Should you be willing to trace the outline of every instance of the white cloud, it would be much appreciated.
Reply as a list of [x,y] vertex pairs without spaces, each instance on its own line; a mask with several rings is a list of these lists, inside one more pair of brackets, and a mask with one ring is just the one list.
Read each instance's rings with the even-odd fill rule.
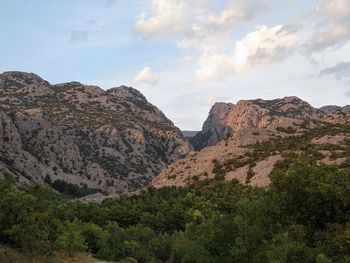
[[287,27],[279,26],[269,28],[266,26],[261,26],[236,43],[233,39],[232,34],[238,27],[241,23],[253,21],[268,8],[261,0],[227,0],[225,5],[220,9],[211,8],[209,0],[151,0],[150,11],[142,13],[135,26],[135,31],[147,37],[166,36],[176,36],[178,40],[178,47],[181,49],[191,49],[193,52],[191,57],[198,60],[198,68],[196,71],[197,78],[202,81],[219,79],[228,75],[239,74],[244,72],[256,66],[265,65],[285,58],[287,54],[291,54],[290,49],[294,47],[297,37],[294,31]]
[[197,78],[202,81],[213,80],[217,80],[229,75],[240,74],[256,66],[267,65],[273,62],[282,60],[290,54],[297,41],[297,36],[295,32],[289,28],[280,25],[273,27],[261,26],[257,27],[257,30],[249,33],[241,40],[237,42],[234,49],[231,54],[206,53],[202,55],[198,62],[199,68],[196,72]]
[[350,40],[350,0],[323,0],[317,5],[316,10],[316,14],[318,19],[320,23],[317,30],[311,38],[304,44],[304,48],[307,53],[312,53],[319,52],[328,48],[336,48],[342,46]]
[[348,0],[323,0],[316,8],[317,11],[331,21],[344,22],[348,21],[348,20],[350,16],[350,1]]
[[133,80],[134,84],[139,85],[145,85],[154,86],[158,85],[159,81],[159,77],[153,73],[149,67],[145,67],[135,76]]
[[147,37],[165,36],[172,35],[178,35],[185,38],[179,42],[179,47],[188,47],[196,41],[211,38],[212,34],[217,35],[221,35],[231,31],[240,23],[245,21],[249,21],[257,17],[262,11],[266,9],[265,5],[261,4],[261,0],[228,0],[226,6],[217,12],[213,12],[212,3],[208,0],[151,0],[148,12],[142,12],[135,26],[135,31]]
[[193,56],[187,55],[188,56],[183,56],[178,59],[178,62],[183,63],[187,63],[192,61],[193,60]]
[[191,1],[179,0],[151,0],[150,16],[145,12],[140,14],[139,20],[136,22],[135,29],[136,31],[149,37],[152,37],[160,35],[183,34],[188,32],[190,23],[188,15]]
[[182,49],[187,49],[192,47],[203,52],[214,51],[225,45],[230,43],[232,37],[231,33],[238,28],[241,23],[252,21],[265,11],[268,8],[260,1],[244,0],[246,1],[232,0],[228,1],[227,5],[217,13],[207,12],[199,16],[194,16],[196,18],[191,27],[191,34],[187,35],[183,39],[178,42],[178,47]]
[[201,21],[202,27],[210,32],[220,32],[224,31],[225,32],[230,31],[237,26],[242,22],[246,22],[251,21],[262,13],[267,9],[267,6],[260,1],[246,0],[242,2],[238,1],[229,1],[228,5],[217,14],[212,14],[204,18],[204,21]]

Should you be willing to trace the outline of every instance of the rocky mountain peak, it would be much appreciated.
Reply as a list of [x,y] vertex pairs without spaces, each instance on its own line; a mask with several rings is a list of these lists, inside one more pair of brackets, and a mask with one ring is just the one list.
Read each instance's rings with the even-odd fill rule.
[[344,113],[350,113],[350,105],[345,106],[343,107],[335,105],[328,105],[320,108],[319,110],[327,114]]
[[18,71],[8,71],[0,74],[0,79],[5,80],[15,80],[19,82],[24,84],[29,85],[36,83],[38,83],[47,82],[37,75],[33,73],[30,73]]
[[121,86],[119,87],[112,88],[108,90],[107,89],[107,93],[121,98],[128,99],[137,99],[145,101],[147,101],[147,100],[143,94],[137,90],[131,87],[123,86]]
[[228,103],[218,102],[213,105],[209,113],[208,119],[204,122],[202,131],[206,132],[210,131],[214,126],[219,126],[223,123],[224,123],[228,113],[234,105],[230,103]]
[[17,71],[9,71],[1,74],[0,75],[0,84],[4,92],[8,91],[9,92],[13,92],[18,90],[24,87],[32,85],[41,85],[48,86],[49,84],[48,82],[44,80],[36,74]]
[[228,103],[218,103],[213,106],[206,121],[204,123],[202,131],[189,140],[196,150],[199,150],[207,146],[216,144],[234,132],[244,129],[261,128],[265,128],[278,122],[282,119],[288,119],[290,123],[294,120],[309,120],[321,118],[324,114],[322,111],[314,108],[308,103],[294,96],[271,100],[256,99],[254,100],[240,100],[236,105]]
[[16,173],[22,182],[33,183],[43,183],[45,178],[49,177],[51,181],[60,180],[80,186],[86,185],[92,188],[100,189],[112,193],[121,193],[139,189],[150,184],[153,177],[169,164],[185,156],[190,152],[191,148],[177,127],[158,109],[150,103],[146,99],[140,92],[132,88],[124,86],[105,91],[99,87],[86,85],[76,82],[52,85],[32,73],[4,73],[0,75],[0,170],[7,168]]
[[[241,119],[244,123],[243,119],[248,117],[252,118],[256,118],[260,119],[264,117],[287,117],[291,118],[304,119],[308,118],[312,119],[318,117],[323,114],[318,110],[314,108],[308,103],[304,101],[297,97],[285,97],[280,99],[268,100],[259,99],[255,100],[241,101],[237,103],[236,107],[234,107],[230,114],[234,114],[235,116],[236,122],[240,122],[239,119]],[[250,112],[250,114],[246,113]],[[239,116],[243,116],[240,118]]]
[[[313,107],[308,103],[296,97],[286,97],[281,99],[269,100],[241,100],[225,114],[224,122],[220,122],[220,125],[210,127],[210,131],[221,130],[214,133],[206,133],[202,131],[190,140],[194,147],[202,146],[197,153],[193,154],[163,170],[152,182],[155,187],[192,185],[198,181],[213,178],[217,180],[237,180],[244,184],[261,187],[267,187],[270,182],[269,174],[290,155],[301,156],[304,161],[313,156],[318,163],[344,165],[347,161],[349,148],[350,132],[349,126],[350,120],[350,114],[343,111],[343,107],[333,106],[320,110]],[[224,134],[225,129],[230,129],[229,133],[221,137],[217,135]],[[213,119],[213,115],[207,118]]]

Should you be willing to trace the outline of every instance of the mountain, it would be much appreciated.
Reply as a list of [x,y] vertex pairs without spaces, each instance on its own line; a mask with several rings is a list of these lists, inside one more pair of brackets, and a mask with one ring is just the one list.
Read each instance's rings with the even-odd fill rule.
[[145,97],[138,91],[132,88],[123,86],[106,90],[94,86],[84,85],[78,82],[74,82],[52,85],[35,74],[19,72],[6,72],[0,75],[0,170],[7,168],[18,175],[20,184],[31,183],[40,184],[46,182],[50,184],[61,181],[81,187],[98,189],[111,193],[123,193],[139,189],[150,184],[152,178],[168,165],[175,161],[184,157],[191,151],[191,147],[181,133],[161,111],[147,101]]
[[350,155],[350,115],[342,112],[327,114],[296,97],[286,97],[281,99],[271,100],[243,100],[234,105],[215,104],[212,109],[205,124],[206,129],[217,133],[211,133],[202,141],[202,145],[210,145],[219,142],[173,164],[161,172],[161,174],[153,179],[154,187],[171,186],[181,186],[209,178],[215,178],[229,181],[237,178],[241,183],[256,186],[267,186],[270,182],[269,175],[275,166],[283,163],[287,156],[294,154],[299,158],[309,155],[315,156],[320,163],[335,164],[343,164]]
[[215,144],[226,136],[231,132],[231,127],[229,127],[227,121],[227,117],[230,111],[234,105],[229,103],[217,103],[210,109],[209,115],[207,119],[204,123],[201,131],[194,136],[189,140],[196,151],[200,150],[207,146],[213,145]]
[[285,97],[287,98],[266,101],[261,99],[253,100],[245,100],[239,101],[236,105],[229,103],[216,103],[209,112],[209,115],[203,126],[202,131],[190,140],[190,142],[196,150],[200,150],[207,146],[213,145],[226,138],[231,134],[236,131],[243,128],[251,128],[255,127],[259,128],[267,126],[277,119],[286,118],[292,119],[296,118],[313,119],[323,114],[324,113],[316,109],[315,109],[305,102],[296,97]]
[[188,139],[189,139],[195,136],[199,131],[189,131],[186,130],[182,131],[183,136]]
[[321,111],[327,114],[333,114],[337,112],[348,113],[350,113],[350,105],[344,106],[344,107],[333,105],[327,105],[329,106],[324,106],[320,108]]

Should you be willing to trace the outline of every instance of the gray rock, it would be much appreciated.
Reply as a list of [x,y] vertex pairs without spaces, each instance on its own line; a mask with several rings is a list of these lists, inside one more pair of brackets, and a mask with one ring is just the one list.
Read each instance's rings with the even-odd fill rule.
[[349,113],[350,113],[350,105],[344,106],[344,107],[333,105],[326,105],[328,106],[324,106],[320,108],[321,111],[327,114],[333,114],[338,112]]
[[245,128],[260,128],[268,125],[277,119],[284,118],[308,120],[317,119],[321,118],[325,114],[321,111],[314,108],[308,103],[296,97],[286,97],[281,99],[269,100],[255,99],[257,100],[241,100],[235,105],[228,103],[216,103],[211,109],[208,117],[203,126],[202,131],[192,138],[191,137],[190,142],[196,150],[200,150],[207,146],[214,145],[230,136],[236,131]]
[[3,169],[7,167],[18,175],[21,181],[42,184],[48,177],[52,181],[59,179],[81,186],[85,185],[112,193],[120,194],[139,189],[149,185],[153,177],[168,165],[177,160],[184,157],[191,151],[191,147],[181,133],[161,111],[147,101],[143,95],[133,88],[122,86],[105,91],[95,86],[87,86],[77,82],[53,85],[33,74],[18,72],[7,72],[0,75],[0,161],[3,165]]

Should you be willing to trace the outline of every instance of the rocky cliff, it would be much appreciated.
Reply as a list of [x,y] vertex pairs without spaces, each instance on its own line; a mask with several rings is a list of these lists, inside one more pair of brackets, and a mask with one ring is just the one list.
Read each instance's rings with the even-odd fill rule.
[[268,126],[276,121],[284,121],[298,119],[313,119],[318,118],[325,113],[312,107],[312,106],[296,97],[285,97],[287,98],[272,100],[264,100],[260,99],[254,100],[244,100],[240,101],[235,105],[228,103],[216,103],[211,109],[208,117],[203,126],[203,130],[190,140],[191,143],[196,150],[200,150],[207,146],[213,145],[226,138],[231,134],[238,130],[246,128],[263,128]]
[[[166,169],[158,176],[153,179],[153,186],[158,187],[173,185],[181,186],[209,178],[217,178],[227,180],[238,179],[241,183],[256,186],[266,186],[270,183],[268,176],[276,164],[283,161],[286,155],[293,153],[298,156],[305,153],[314,156],[319,162],[340,164],[347,161],[346,157],[350,157],[350,115],[343,112],[330,113],[314,108],[306,102],[296,97],[287,97],[282,99],[270,100],[253,100],[241,101],[234,105],[227,105],[219,104],[214,106],[206,123],[206,130],[219,130],[214,137],[211,133],[201,145],[209,145],[219,141],[214,145],[203,149],[199,152],[191,155],[186,158],[175,163]],[[219,107],[222,111],[214,110]],[[230,133],[225,133],[227,128]]]
[[161,111],[147,101],[143,95],[133,88],[122,86],[105,91],[95,86],[89,86],[76,82],[52,85],[34,74],[18,72],[7,72],[0,75],[0,170],[7,168],[19,175],[19,183],[42,183],[46,180],[52,182],[59,179],[77,185],[100,189],[112,193],[122,193],[139,189],[150,184],[152,178],[168,165],[181,158],[185,157],[191,150],[191,146],[186,142],[179,129],[175,127],[171,121],[167,119]]
[[209,115],[207,119],[204,123],[201,131],[189,140],[195,150],[200,150],[207,146],[213,145],[215,144],[224,138],[230,133],[232,129],[228,126],[227,119],[228,115],[230,111],[234,105],[229,103],[215,103],[211,109]]
[[344,106],[343,107],[334,105],[327,105],[329,106],[324,106],[320,108],[321,111],[327,114],[332,114],[341,112],[342,113],[350,113],[350,105]]

